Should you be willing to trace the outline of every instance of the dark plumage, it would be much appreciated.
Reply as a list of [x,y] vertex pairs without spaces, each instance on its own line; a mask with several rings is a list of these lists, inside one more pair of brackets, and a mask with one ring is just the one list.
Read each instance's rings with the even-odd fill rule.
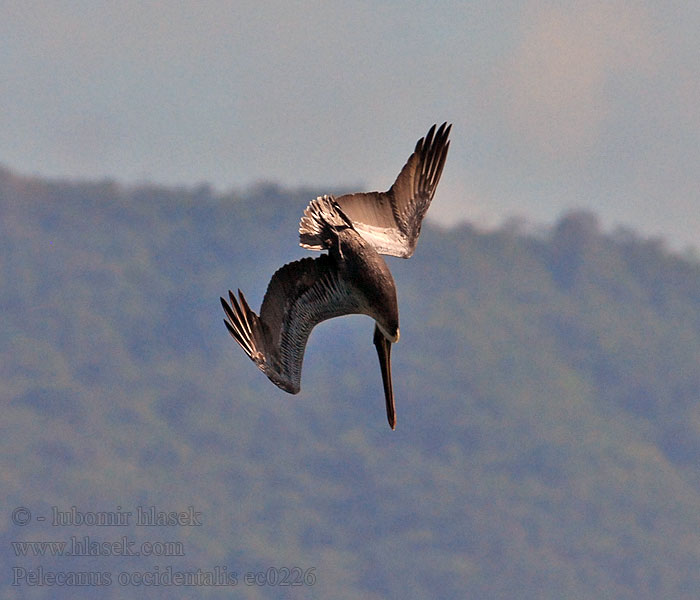
[[413,254],[424,216],[430,205],[440,178],[449,146],[448,138],[451,127],[445,123],[436,131],[435,124],[419,142],[389,191],[352,194],[339,197],[323,196],[312,200],[300,222],[300,246],[315,250],[329,250],[317,259],[307,258],[285,265],[272,276],[258,316],[250,309],[242,292],[238,291],[238,299],[229,291],[229,302],[221,298],[226,317],[225,324],[230,333],[247,354],[277,387],[294,394],[299,392],[303,358],[308,336],[315,325],[327,319],[348,314],[366,314],[375,320],[374,342],[380,362],[389,424],[394,430],[396,423],[390,364],[391,344],[399,340],[399,323],[395,284],[381,253],[407,258]]

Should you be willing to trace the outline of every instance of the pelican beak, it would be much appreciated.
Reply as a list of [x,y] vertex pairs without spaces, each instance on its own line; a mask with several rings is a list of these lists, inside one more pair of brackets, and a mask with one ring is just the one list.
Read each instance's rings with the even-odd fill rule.
[[[385,338],[392,343],[398,343],[400,336],[400,331],[398,327],[396,329],[396,334],[394,335],[389,334],[387,330],[382,327],[378,322],[375,322],[375,337],[377,329],[379,329]],[[376,340],[375,343],[376,346]]]
[[388,422],[392,430],[395,430],[396,424],[396,416],[391,374],[391,366],[390,359],[391,343],[384,335],[377,325],[375,325],[374,338],[373,342],[377,350],[381,371],[385,396],[387,416]]

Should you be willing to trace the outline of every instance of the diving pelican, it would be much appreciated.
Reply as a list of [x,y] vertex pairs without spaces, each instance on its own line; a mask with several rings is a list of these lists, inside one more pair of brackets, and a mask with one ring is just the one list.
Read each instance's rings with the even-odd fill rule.
[[375,319],[374,342],[378,354],[384,389],[388,422],[393,431],[397,425],[392,383],[390,358],[391,344],[399,341],[399,319],[395,283],[382,254],[408,258],[413,255],[423,220],[432,200],[441,175],[448,150],[451,125],[443,123],[437,130],[434,124],[417,145],[389,191],[350,194],[337,197],[321,196],[311,201],[300,221],[300,245],[308,249],[328,252],[315,259],[306,258],[284,265],[273,275],[264,297],[259,316],[251,310],[242,292],[238,289],[238,298],[229,290],[230,305],[223,297],[221,302],[226,315],[224,322],[229,332],[246,353],[275,385],[292,394],[299,393],[303,358],[308,338],[313,327],[325,320],[346,314],[365,314]]

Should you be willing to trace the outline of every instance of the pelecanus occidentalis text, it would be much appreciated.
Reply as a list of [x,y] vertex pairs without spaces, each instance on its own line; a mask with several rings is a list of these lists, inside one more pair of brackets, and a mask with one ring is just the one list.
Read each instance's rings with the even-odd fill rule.
[[391,345],[399,340],[398,307],[394,280],[381,254],[409,258],[414,252],[424,216],[430,205],[442,172],[449,145],[450,125],[443,123],[437,130],[434,124],[417,145],[389,191],[351,194],[338,197],[322,196],[311,201],[299,223],[300,245],[309,249],[329,252],[315,259],[307,258],[282,266],[272,277],[262,303],[259,316],[251,310],[242,292],[238,289],[238,298],[229,290],[230,305],[221,297],[227,329],[246,353],[276,386],[294,395],[299,392],[303,358],[308,336],[315,325],[327,319],[348,314],[367,314],[375,320],[374,340],[381,368],[388,422],[395,430],[396,418],[392,385],[390,358]]

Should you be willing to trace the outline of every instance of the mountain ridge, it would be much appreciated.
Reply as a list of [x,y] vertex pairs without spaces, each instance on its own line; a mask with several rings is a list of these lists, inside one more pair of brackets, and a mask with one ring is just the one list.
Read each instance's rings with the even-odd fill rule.
[[[0,304],[3,308],[0,377],[3,384],[2,469],[7,506],[29,506],[37,516],[54,506],[94,510],[152,504],[172,511],[192,505],[204,514],[204,525],[194,531],[158,531],[184,541],[186,557],[100,559],[96,565],[115,574],[169,564],[184,570],[220,564],[240,573],[276,566],[316,567],[316,585],[287,590],[290,597],[691,598],[700,587],[700,408],[700,263],[630,231],[603,232],[594,214],[578,211],[562,216],[549,230],[536,236],[507,227],[483,232],[468,223],[447,229],[426,222],[413,259],[389,261],[398,289],[402,337],[393,354],[399,428],[392,434],[385,425],[380,375],[371,349],[371,321],[358,316],[322,323],[311,335],[298,398],[276,390],[234,344],[223,326],[218,296],[240,286],[256,309],[274,270],[308,253],[297,246],[297,224],[304,207],[317,192],[262,185],[241,194],[218,194],[207,188],[124,187],[112,182],[52,182],[0,170]],[[1,527],[4,572],[37,562],[13,556],[10,541],[31,535],[51,539],[83,533],[74,529],[19,528],[6,519]],[[94,597],[94,588],[33,590],[39,598]],[[44,558],[45,568],[86,568],[78,559]],[[279,588],[256,587],[257,598],[279,598]],[[100,589],[101,598],[121,597],[119,584]],[[139,542],[154,536],[131,527],[125,532]],[[172,597],[173,588],[151,588],[154,597]],[[201,597],[217,597],[218,590],[202,587]]]

